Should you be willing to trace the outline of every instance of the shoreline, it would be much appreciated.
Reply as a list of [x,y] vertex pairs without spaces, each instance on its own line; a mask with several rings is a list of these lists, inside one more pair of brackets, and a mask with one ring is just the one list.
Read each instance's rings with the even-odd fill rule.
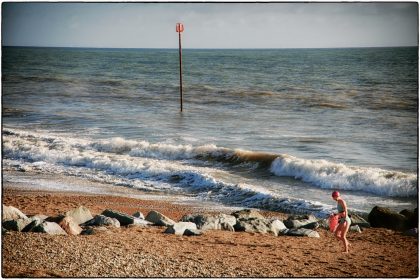
[[[418,277],[418,239],[414,237],[404,236],[399,232],[378,228],[365,229],[362,233],[350,232],[348,238],[352,245],[349,254],[341,253],[341,246],[329,231],[322,229],[317,229],[321,238],[281,236],[276,237],[271,234],[262,234],[214,230],[206,231],[203,235],[189,237],[164,234],[165,227],[128,227],[114,228],[103,233],[85,236],[58,236],[36,233],[10,232],[2,235],[2,277],[9,277]],[[177,221],[185,214],[233,212],[229,208],[221,209],[208,208],[162,199],[132,198],[119,195],[91,194],[72,192],[57,192],[49,190],[36,190],[15,186],[10,182],[3,182],[2,204],[16,207],[26,214],[58,215],[81,205],[88,207],[94,216],[108,208],[130,214],[140,210],[145,215],[151,210],[156,210]],[[278,212],[260,211],[265,217],[275,216],[285,219],[288,215]]]

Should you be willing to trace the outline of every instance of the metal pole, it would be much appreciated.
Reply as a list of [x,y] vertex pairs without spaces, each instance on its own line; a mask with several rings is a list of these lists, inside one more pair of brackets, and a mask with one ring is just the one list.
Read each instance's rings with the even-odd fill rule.
[[179,66],[180,84],[180,110],[182,113],[183,109],[183,101],[182,84],[182,56],[181,39],[181,32],[177,32],[179,33]]

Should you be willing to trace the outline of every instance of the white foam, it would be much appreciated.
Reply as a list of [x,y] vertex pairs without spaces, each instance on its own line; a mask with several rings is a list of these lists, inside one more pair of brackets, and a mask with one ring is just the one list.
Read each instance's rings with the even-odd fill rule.
[[287,155],[282,155],[273,161],[270,171],[278,176],[289,176],[312,184],[321,188],[328,189],[361,191],[384,196],[388,196],[409,197],[417,195],[417,175],[415,174],[384,170],[377,168],[359,167],[347,166],[343,164],[335,163],[324,160],[311,160],[303,159]]
[[[12,130],[4,128],[3,147],[4,165],[17,166],[23,170],[39,170],[46,173],[67,174],[74,175],[102,182],[149,191],[190,192],[204,199],[216,200],[246,206],[303,213],[312,212],[324,213],[332,207],[313,201],[281,197],[262,187],[243,184],[227,183],[219,178],[231,178],[218,163],[212,163],[204,167],[192,164],[202,157],[227,158],[235,151],[209,144],[196,147],[189,145],[179,145],[113,138],[108,140],[92,140],[25,131]],[[290,176],[324,189],[337,189],[369,192],[383,196],[417,196],[417,175],[371,168],[353,167],[321,160],[312,160],[302,159],[287,155],[282,155],[273,161],[270,171],[278,176]]]

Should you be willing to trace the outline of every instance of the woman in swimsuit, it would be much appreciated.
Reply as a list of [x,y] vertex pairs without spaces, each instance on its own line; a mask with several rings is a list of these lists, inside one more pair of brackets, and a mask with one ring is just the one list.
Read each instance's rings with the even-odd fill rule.
[[339,223],[335,232],[335,235],[337,239],[342,241],[344,246],[344,250],[343,252],[347,253],[349,252],[348,247],[349,247],[349,243],[346,237],[348,231],[351,224],[351,220],[348,215],[348,212],[346,204],[344,200],[340,197],[340,193],[338,191],[334,191],[332,194],[332,198],[336,201],[337,201],[337,206],[339,221]]

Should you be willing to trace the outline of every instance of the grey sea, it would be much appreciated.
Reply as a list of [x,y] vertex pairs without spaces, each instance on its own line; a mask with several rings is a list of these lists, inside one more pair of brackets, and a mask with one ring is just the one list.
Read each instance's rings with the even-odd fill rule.
[[[2,170],[17,170],[84,178],[122,188],[131,188],[149,192],[188,196],[199,201],[211,201],[230,206],[248,207],[295,213],[313,213],[319,216],[325,215],[336,206],[330,195],[333,189],[340,191],[352,211],[367,212],[376,204],[398,210],[417,207],[418,195],[418,47],[329,49],[207,50],[183,49],[184,112],[179,111],[178,49],[105,49],[2,47]],[[7,179],[19,181],[19,177]]]

